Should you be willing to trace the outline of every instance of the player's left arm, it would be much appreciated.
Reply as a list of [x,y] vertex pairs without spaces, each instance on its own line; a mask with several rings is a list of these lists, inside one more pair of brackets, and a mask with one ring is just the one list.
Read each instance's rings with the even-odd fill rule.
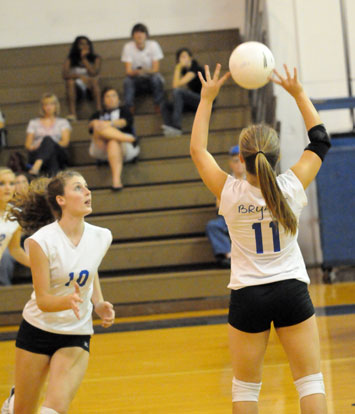
[[20,244],[21,236],[21,228],[19,227],[15,232],[12,237],[9,243],[8,248],[11,255],[15,260],[25,266],[30,267],[30,263],[28,255],[27,255],[23,249]]
[[93,293],[91,298],[96,314],[100,317],[102,321],[101,325],[105,328],[111,326],[114,322],[115,316],[115,312],[111,303],[107,301],[104,301],[100,282],[98,273],[96,272],[94,279],[93,286]]
[[201,99],[195,117],[192,130],[190,145],[190,153],[193,161],[198,170],[200,176],[205,184],[212,193],[219,199],[227,177],[227,173],[220,168],[212,155],[207,150],[209,127],[213,101],[218,94],[220,88],[230,75],[228,72],[223,77],[219,78],[221,66],[218,63],[212,79],[207,64],[205,67],[206,81],[200,72],[198,74],[202,84],[201,95]]

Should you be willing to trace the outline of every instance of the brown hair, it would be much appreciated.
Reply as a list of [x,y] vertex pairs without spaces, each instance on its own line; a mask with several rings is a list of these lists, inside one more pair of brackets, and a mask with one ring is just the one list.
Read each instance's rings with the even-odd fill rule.
[[17,194],[14,199],[10,211],[10,220],[17,220],[24,231],[28,235],[32,234],[42,227],[52,222],[56,219],[60,219],[62,215],[61,207],[58,204],[56,198],[59,195],[64,195],[64,188],[67,180],[75,176],[82,176],[77,171],[68,170],[60,172],[52,178],[41,177],[32,181],[27,194]]
[[247,171],[251,174],[256,175],[259,182],[261,191],[271,215],[283,226],[286,232],[295,235],[297,230],[297,220],[293,212],[287,202],[278,185],[274,169],[279,158],[280,150],[279,139],[275,130],[264,124],[259,124],[248,127],[241,131],[239,143],[241,153],[245,161]]
[[40,103],[39,112],[41,116],[44,116],[45,114],[43,109],[44,101],[48,99],[51,99],[55,104],[56,109],[55,111],[55,115],[58,116],[60,115],[60,103],[56,95],[52,93],[44,93],[41,98]]

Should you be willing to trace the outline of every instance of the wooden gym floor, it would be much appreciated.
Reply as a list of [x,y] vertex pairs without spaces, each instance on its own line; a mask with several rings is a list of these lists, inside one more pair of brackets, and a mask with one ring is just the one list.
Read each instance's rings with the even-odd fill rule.
[[[126,413],[158,414],[207,413],[219,414],[231,412],[230,393],[232,375],[227,344],[226,309],[138,317],[118,318],[110,333],[95,335],[92,340],[91,357],[88,371],[70,410],[71,414]],[[314,284],[310,286],[311,295],[317,310],[322,350],[322,370],[324,375],[328,401],[329,413],[355,414],[355,282],[347,282],[331,285]],[[265,359],[262,390],[260,396],[260,414],[286,414],[298,413],[298,401],[285,355],[273,331]],[[7,327],[0,329],[0,401],[4,400],[13,381],[14,351],[14,341],[8,339],[14,336],[17,327]]]

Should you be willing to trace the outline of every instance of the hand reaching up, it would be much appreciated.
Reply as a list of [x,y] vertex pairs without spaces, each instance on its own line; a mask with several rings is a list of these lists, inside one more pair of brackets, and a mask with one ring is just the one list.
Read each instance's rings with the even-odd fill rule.
[[209,66],[205,64],[205,71],[206,81],[200,71],[198,74],[199,78],[202,84],[201,95],[201,99],[205,99],[211,101],[215,99],[218,94],[221,87],[224,83],[230,76],[229,71],[220,78],[219,77],[220,75],[221,65],[217,64],[212,79],[210,73]]
[[301,93],[303,92],[303,88],[301,84],[298,80],[297,74],[297,70],[298,69],[294,68],[293,73],[293,78],[291,75],[287,66],[287,65],[283,64],[286,73],[286,77],[284,77],[275,69],[274,68],[273,72],[276,76],[276,78],[270,77],[269,79],[276,84],[277,84],[283,87],[287,92],[291,94],[291,96],[295,97]]

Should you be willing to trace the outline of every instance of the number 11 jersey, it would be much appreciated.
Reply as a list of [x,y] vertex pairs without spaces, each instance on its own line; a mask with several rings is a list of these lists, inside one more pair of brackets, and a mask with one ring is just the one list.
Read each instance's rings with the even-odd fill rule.
[[[251,185],[245,180],[238,180],[229,175],[221,194],[219,213],[224,216],[227,224],[232,244],[231,259],[231,277],[228,288],[235,289],[290,279],[297,279],[306,283],[310,283],[303,258],[297,242],[298,230],[295,236],[285,232],[284,228],[271,216],[260,189]],[[283,174],[278,176],[277,181],[281,190],[298,221],[303,208],[307,203],[307,198],[301,183],[292,170],[288,170]]]

